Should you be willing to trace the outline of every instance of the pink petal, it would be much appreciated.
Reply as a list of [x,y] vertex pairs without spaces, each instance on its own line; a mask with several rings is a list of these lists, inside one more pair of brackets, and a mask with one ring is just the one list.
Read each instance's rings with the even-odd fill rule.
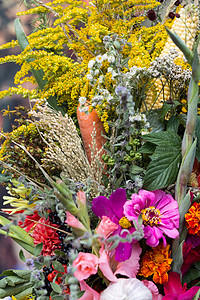
[[[159,295],[159,291],[157,287],[152,281],[144,280],[142,281],[145,286],[151,291],[152,295],[152,300],[160,300],[164,297],[160,294]],[[173,298],[171,299],[173,300]]]
[[130,257],[128,260],[119,263],[115,272],[115,274],[120,274],[126,276],[130,278],[135,278],[138,272],[140,266],[139,265],[140,253],[141,255],[142,250],[139,244],[140,243],[137,243],[132,245],[132,252]]
[[83,191],[79,191],[77,194],[79,200],[84,206],[86,203],[86,196],[84,192]]
[[197,293],[200,287],[199,286],[195,286],[189,289],[189,290],[182,294],[176,299],[178,300],[192,300],[193,298]]
[[180,278],[180,274],[176,272],[170,272],[168,281],[164,286],[164,290],[165,294],[171,294],[177,296],[183,293],[184,289],[181,284]]
[[85,281],[80,281],[80,283],[81,291],[85,291],[85,292],[82,297],[77,300],[99,300],[100,298],[100,297],[99,293],[98,293],[86,284]]
[[179,234],[179,232],[176,228],[170,229],[169,229],[164,226],[161,225],[159,226],[162,231],[169,237],[174,239],[178,238]]
[[70,226],[75,228],[79,228],[85,230],[86,230],[86,229],[82,223],[80,221],[67,211],[66,214],[67,214],[67,218],[65,222],[66,223]]
[[113,282],[117,282],[117,279],[110,267],[109,260],[108,256],[105,250],[103,244],[100,250],[99,267],[103,274],[109,281]]

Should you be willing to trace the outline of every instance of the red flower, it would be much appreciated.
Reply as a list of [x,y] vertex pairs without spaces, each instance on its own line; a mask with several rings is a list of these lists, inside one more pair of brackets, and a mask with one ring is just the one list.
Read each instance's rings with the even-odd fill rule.
[[36,210],[33,214],[29,215],[27,215],[25,220],[24,222],[20,221],[18,223],[19,226],[23,228],[25,228],[25,229],[27,232],[31,230],[33,226],[34,227],[36,223],[36,222],[33,221],[40,221],[38,220],[42,217],[39,216],[37,211]]
[[200,261],[200,245],[194,248],[192,243],[186,244],[188,243],[184,243],[183,246],[183,259],[184,261],[181,270],[183,277],[186,273],[194,263]]
[[59,236],[56,231],[56,230],[50,227],[51,226],[55,228],[59,227],[58,226],[53,224],[48,220],[43,219],[45,218],[40,218],[39,222],[36,225],[33,231],[34,246],[35,245],[36,245],[43,242],[43,247],[42,252],[41,254],[45,256],[50,256],[54,255],[54,251],[60,243]]
[[186,282],[183,287],[182,287],[180,279],[180,274],[175,272],[170,272],[168,282],[164,285],[164,289],[165,295],[162,299],[163,300],[192,300],[198,291],[200,287],[196,286],[193,287],[188,290],[187,291],[187,287]]

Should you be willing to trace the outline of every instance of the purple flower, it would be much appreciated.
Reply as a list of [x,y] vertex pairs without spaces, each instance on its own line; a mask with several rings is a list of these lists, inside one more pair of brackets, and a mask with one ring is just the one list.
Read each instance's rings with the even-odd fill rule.
[[170,272],[168,282],[164,285],[164,289],[165,295],[162,299],[163,300],[192,300],[198,291],[200,287],[199,286],[195,286],[187,290],[187,287],[186,282],[182,288],[180,277],[180,274],[175,272]]
[[173,198],[170,194],[166,194],[164,191],[158,190],[151,192],[144,190],[140,190],[138,194],[132,194],[131,199],[133,200],[127,201],[124,205],[124,214],[129,221],[138,221],[139,216],[142,216],[143,222],[144,237],[148,246],[156,247],[159,243],[159,239],[163,239],[164,246],[166,246],[166,239],[164,234],[171,238],[175,239],[180,235],[177,229],[179,226],[179,217],[178,203]]
[[[118,229],[113,232],[113,235],[117,235],[117,234],[123,237],[124,237],[128,234],[126,232],[121,235],[121,231],[126,228],[132,234],[135,230],[131,222],[124,216],[123,211],[123,207],[126,202],[127,202],[126,191],[123,189],[118,189],[113,193],[112,193],[109,199],[103,196],[100,196],[94,199],[93,200],[92,205],[92,209],[95,215],[96,215],[101,218],[104,216],[106,216],[113,222],[118,225]],[[124,261],[130,258],[132,249],[132,247],[131,243],[127,242],[128,243],[121,243],[121,241],[117,247],[116,246],[115,253],[115,260],[121,262],[119,261]]]

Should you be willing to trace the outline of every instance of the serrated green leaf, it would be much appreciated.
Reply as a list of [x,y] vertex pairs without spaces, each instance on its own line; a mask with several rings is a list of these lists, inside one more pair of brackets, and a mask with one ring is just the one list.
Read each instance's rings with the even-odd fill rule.
[[158,112],[156,111],[158,110],[155,110],[148,112],[147,119],[150,124],[152,128],[152,132],[159,132],[164,130],[165,128],[165,124],[163,123],[166,123],[162,121]]
[[54,292],[58,293],[58,294],[62,293],[62,291],[61,287],[57,284],[53,282],[51,282],[51,286]]
[[178,116],[172,116],[169,120],[167,124],[167,130],[170,130],[176,133],[177,133],[180,122],[180,120]]
[[165,102],[164,102],[163,106],[161,108],[157,109],[156,110],[156,111],[162,122],[164,122],[166,115],[166,114],[172,107],[172,105]]
[[26,262],[26,259],[24,254],[22,250],[23,249],[20,249],[19,254],[19,258],[24,262]]
[[181,143],[181,139],[179,135],[172,131],[163,131],[161,132],[156,132],[145,135],[144,138],[147,141],[161,146],[166,144],[170,146],[177,147],[177,146],[179,147]]
[[140,153],[147,154],[153,154],[155,152],[156,146],[156,145],[150,142],[146,142],[139,148],[138,152]]
[[152,156],[152,160],[148,166],[146,172],[144,179],[144,188],[150,190],[154,190],[163,188],[175,182],[177,175],[182,156],[181,155],[181,147],[177,148],[168,146],[165,143],[165,146],[157,146],[155,153]]
[[55,260],[52,264],[54,269],[58,271],[59,272],[65,272],[65,270],[63,266],[60,262],[56,261]]
[[36,256],[40,255],[41,252],[43,247],[43,242],[41,243],[36,245],[34,249],[34,256],[38,257]]

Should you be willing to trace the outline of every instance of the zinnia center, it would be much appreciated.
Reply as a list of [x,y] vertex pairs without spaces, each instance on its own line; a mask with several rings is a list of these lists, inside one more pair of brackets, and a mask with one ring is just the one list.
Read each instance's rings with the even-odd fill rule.
[[147,225],[152,226],[157,226],[160,221],[160,213],[159,209],[157,209],[153,206],[147,208],[142,210],[141,212],[142,214],[143,224],[147,226]]
[[122,228],[126,228],[126,229],[132,226],[131,222],[124,216],[125,217],[123,217],[119,220],[119,224]]

